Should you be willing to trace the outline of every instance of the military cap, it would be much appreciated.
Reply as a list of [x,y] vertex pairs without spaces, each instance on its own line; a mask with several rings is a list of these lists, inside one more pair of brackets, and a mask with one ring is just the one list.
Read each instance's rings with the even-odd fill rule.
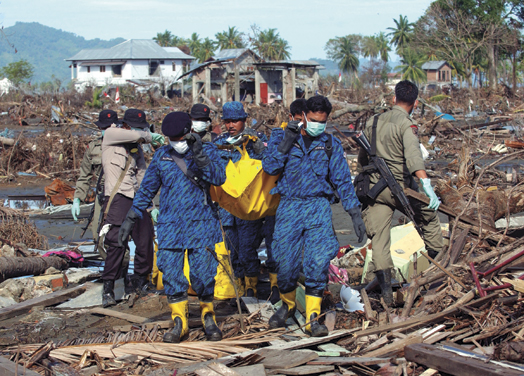
[[190,118],[188,114],[184,112],[171,112],[165,116],[162,122],[162,132],[165,136],[170,137],[179,137],[186,134],[190,131],[192,123]]
[[102,130],[104,130],[108,128],[113,124],[118,124],[122,123],[118,120],[118,116],[116,112],[112,110],[104,110],[99,113],[99,120],[95,122],[94,123]]
[[193,105],[190,111],[190,114],[191,118],[196,119],[210,118],[210,108],[206,105],[198,103],[194,105]]
[[227,120],[238,120],[247,118],[247,114],[244,110],[243,104],[237,101],[233,101],[231,102],[227,102],[223,105],[222,110],[222,119]]
[[149,128],[149,125],[146,120],[146,115],[143,110],[133,109],[130,109],[126,110],[123,118],[122,121],[128,125],[133,128],[140,128],[144,129]]

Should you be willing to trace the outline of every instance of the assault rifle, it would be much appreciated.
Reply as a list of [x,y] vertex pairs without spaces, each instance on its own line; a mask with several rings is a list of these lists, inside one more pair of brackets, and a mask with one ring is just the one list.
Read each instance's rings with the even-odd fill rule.
[[[93,206],[90,212],[86,225],[81,229],[83,230],[80,236],[80,238],[83,238],[93,219],[95,213],[95,209],[96,203],[93,203]],[[95,200],[97,200],[97,197],[95,197]]]
[[375,199],[387,186],[399,201],[402,206],[404,214],[413,222],[415,228],[423,240],[424,238],[421,227],[417,223],[415,220],[415,213],[409,201],[402,188],[398,183],[383,158],[373,155],[369,141],[363,132],[359,132],[357,135],[352,136],[353,140],[367,153],[371,163],[376,169],[382,178],[375,184],[368,194],[370,198]]

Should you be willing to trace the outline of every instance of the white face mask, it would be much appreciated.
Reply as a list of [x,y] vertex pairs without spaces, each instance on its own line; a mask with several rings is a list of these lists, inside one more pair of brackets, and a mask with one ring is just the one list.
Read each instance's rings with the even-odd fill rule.
[[233,144],[238,141],[239,141],[242,136],[242,134],[240,134],[236,136],[231,136],[225,141],[229,143],[229,144]]
[[194,132],[198,133],[206,131],[209,126],[212,123],[209,121],[192,121],[192,128]]
[[170,144],[178,154],[184,154],[188,151],[189,147],[187,143],[188,142],[184,140],[182,141],[172,141],[170,140],[169,142]]

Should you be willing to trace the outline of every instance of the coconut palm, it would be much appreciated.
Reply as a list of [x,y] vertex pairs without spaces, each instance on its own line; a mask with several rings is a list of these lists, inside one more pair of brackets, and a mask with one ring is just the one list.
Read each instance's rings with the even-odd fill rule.
[[196,32],[193,32],[187,44],[193,56],[197,55],[202,43],[202,42],[199,36]]
[[337,62],[341,72],[348,74],[353,73],[357,71],[359,66],[359,62],[358,55],[356,51],[356,47],[353,39],[349,36],[342,37],[337,37],[333,42],[333,52],[330,57]]
[[171,37],[171,41],[169,45],[171,47],[176,47],[187,46],[188,41],[185,39],[174,35]]
[[162,47],[166,47],[171,45],[172,35],[170,31],[166,30],[165,31],[164,33],[157,33],[156,37],[153,37],[153,41],[154,40]]
[[362,38],[361,46],[362,54],[365,58],[370,57],[372,60],[376,58],[379,54],[380,53],[379,46],[377,42],[377,38],[374,36],[366,36]]
[[269,28],[269,29],[258,32],[254,39],[252,39],[252,45],[255,50],[263,59],[268,60],[278,60],[290,57],[290,48],[288,42],[281,38],[280,38],[279,34],[275,28]]
[[389,59],[389,54],[388,54],[391,49],[389,46],[389,41],[385,33],[381,32],[374,38],[377,45],[378,50],[381,60],[385,63],[387,63]]
[[201,42],[196,53],[193,53],[193,56],[197,58],[199,63],[202,63],[206,61],[211,58],[214,54],[216,50],[216,42],[206,37],[203,42]]
[[409,43],[411,39],[411,34],[413,29],[414,23],[409,23],[406,16],[399,15],[399,20],[392,19],[396,23],[396,27],[390,27],[387,29],[393,31],[387,35],[392,36],[391,43],[396,46],[398,52],[400,52],[405,48],[406,48]]
[[402,64],[396,67],[396,70],[402,72],[402,79],[409,80],[418,84],[427,81],[427,75],[425,71],[421,67],[424,62],[424,56],[419,54],[415,51],[406,47],[401,54],[401,60]]
[[225,49],[244,48],[245,44],[243,40],[243,33],[239,32],[235,27],[228,27],[227,31],[220,32],[215,34],[217,41],[218,48],[222,50]]

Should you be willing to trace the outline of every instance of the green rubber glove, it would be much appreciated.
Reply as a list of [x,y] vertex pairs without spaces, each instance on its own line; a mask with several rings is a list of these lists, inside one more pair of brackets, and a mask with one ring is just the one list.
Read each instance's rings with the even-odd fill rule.
[[151,216],[154,222],[157,223],[158,213],[159,215],[159,210],[156,208],[154,208],[151,212]]
[[428,206],[430,209],[437,210],[440,204],[440,203],[431,185],[431,180],[428,178],[421,178],[420,181],[422,185],[422,187],[426,195],[430,198],[430,202]]
[[77,218],[80,213],[80,202],[79,198],[74,198],[72,206],[71,211],[74,221],[76,221],[79,219]]
[[152,137],[152,142],[153,146],[160,146],[164,145],[165,141],[165,137],[157,133],[151,133]]

